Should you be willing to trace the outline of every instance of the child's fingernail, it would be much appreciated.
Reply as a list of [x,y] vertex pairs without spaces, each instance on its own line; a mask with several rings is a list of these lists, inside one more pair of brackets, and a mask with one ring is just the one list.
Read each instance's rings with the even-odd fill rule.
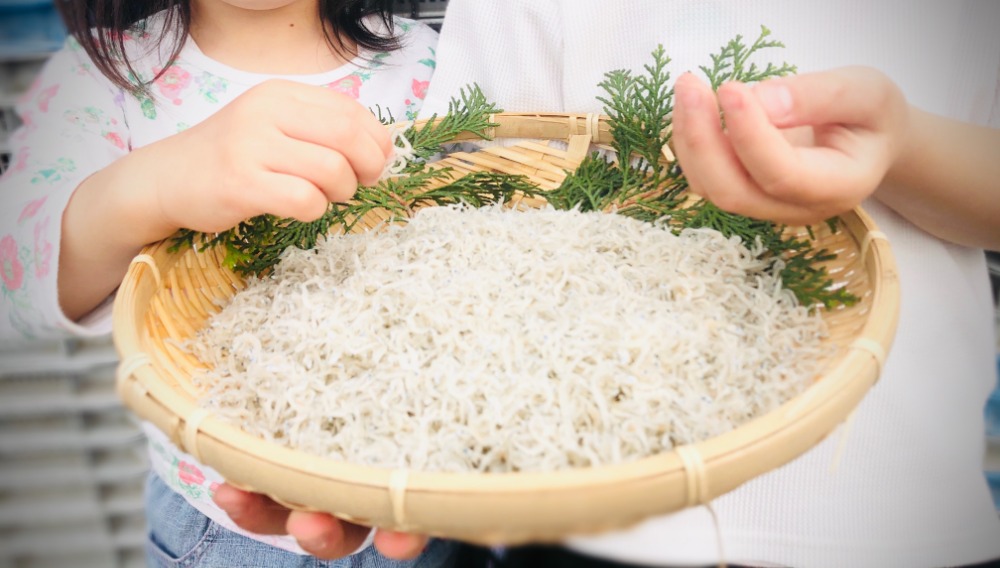
[[[297,534],[295,537],[299,545],[304,549],[315,554],[320,554],[324,552],[330,544],[329,535],[324,531],[308,531],[308,534]],[[289,532],[294,532],[290,530]]]
[[321,536],[305,539],[300,539],[299,543],[302,548],[308,551],[318,553],[325,553],[330,544],[330,540]]
[[240,519],[243,515],[243,509],[239,506],[232,503],[220,503],[217,501],[216,503],[226,514],[231,520],[236,521]]
[[785,118],[791,113],[793,100],[791,92],[789,88],[783,84],[772,82],[764,82],[757,84],[754,88],[754,92],[758,100],[771,120],[776,121]]

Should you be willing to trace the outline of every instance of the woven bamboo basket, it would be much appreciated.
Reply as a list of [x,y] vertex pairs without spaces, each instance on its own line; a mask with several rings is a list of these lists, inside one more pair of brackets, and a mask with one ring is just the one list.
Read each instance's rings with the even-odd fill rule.
[[[290,507],[328,512],[353,522],[486,544],[540,542],[627,526],[650,516],[705,503],[803,454],[844,422],[878,377],[895,331],[899,302],[897,272],[888,242],[861,208],[843,215],[837,234],[820,226],[816,244],[838,254],[827,266],[833,279],[861,298],[855,306],[827,311],[824,316],[831,332],[827,342],[836,347],[816,381],[804,392],[772,412],[723,435],[630,463],[547,473],[473,474],[420,472],[343,463],[268,443],[217,419],[197,405],[198,394],[189,378],[201,364],[175,345],[191,335],[243,286],[242,278],[221,266],[222,251],[169,251],[169,242],[151,245],[135,258],[118,292],[114,308],[114,337],[121,359],[118,376],[119,396],[136,414],[164,431],[176,445],[221,473],[233,485],[263,493]],[[611,141],[606,117],[578,114],[507,114],[494,115],[495,137],[523,139],[516,145],[453,153],[435,164],[463,172],[489,170],[528,175],[544,188],[553,188],[593,149]],[[551,139],[569,143],[550,147]]]

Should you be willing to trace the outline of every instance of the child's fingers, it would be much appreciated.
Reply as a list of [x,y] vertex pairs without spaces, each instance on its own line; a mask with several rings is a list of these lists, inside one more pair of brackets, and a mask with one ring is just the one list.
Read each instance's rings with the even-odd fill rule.
[[279,505],[266,496],[237,489],[227,484],[218,487],[213,498],[215,503],[239,526],[244,529],[257,534],[285,534],[289,510]]
[[[318,105],[301,105],[292,111],[296,116],[281,120],[279,126],[284,134],[292,138],[315,144],[337,151],[347,159],[352,169],[363,183],[372,184],[379,178],[391,153],[391,138],[387,129],[370,115],[365,116],[356,111],[348,112],[336,112]],[[362,108],[362,112],[369,112]]]
[[311,222],[321,217],[329,208],[329,200],[324,192],[312,182],[298,176],[272,172],[263,172],[254,187],[248,189],[244,197],[252,210],[268,213],[279,217],[290,218],[305,222]]
[[386,557],[398,560],[406,560],[414,558],[420,554],[426,546],[428,538],[424,536],[406,533],[379,530],[375,535],[374,544],[379,551]]
[[[348,131],[358,134],[364,134],[376,141],[384,156],[390,156],[392,149],[392,141],[385,126],[373,115],[372,111],[346,95],[323,87],[318,87],[294,83],[301,91],[300,95],[305,103],[316,106],[325,115],[344,116],[352,123]],[[317,122],[317,117],[313,115],[313,122]]]
[[341,558],[350,554],[359,548],[366,538],[371,529],[342,521],[327,514],[298,511],[292,511],[288,518],[286,526],[288,534],[294,537],[303,549],[318,558],[327,559]]
[[[282,121],[282,127],[287,128],[287,135],[343,151],[357,150],[355,167],[363,179],[368,179],[367,172],[372,171],[378,174],[393,151],[391,136],[383,124],[373,115],[372,111],[346,95],[321,87],[292,83],[290,86],[296,100],[290,105],[286,104],[279,107],[291,112],[290,121]],[[366,141],[363,146],[356,145],[360,141]]]
[[358,174],[347,159],[341,152],[319,145],[292,139],[281,140],[280,149],[276,149],[266,160],[265,164],[271,171],[304,178],[319,188],[330,202],[345,202],[354,195],[359,181]]
[[371,111],[349,97],[325,88],[280,80],[271,80],[256,86],[231,104],[234,120],[239,124],[258,124],[264,119],[270,122],[285,136],[327,147],[342,153],[363,182],[367,183],[376,181],[393,150],[391,137],[386,128],[372,115]]

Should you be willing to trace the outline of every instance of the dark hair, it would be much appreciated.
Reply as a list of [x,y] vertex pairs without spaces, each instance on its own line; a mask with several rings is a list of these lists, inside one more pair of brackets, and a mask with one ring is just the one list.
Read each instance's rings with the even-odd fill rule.
[[[189,0],[56,0],[57,5],[67,28],[94,62],[99,71],[117,85],[130,92],[143,92],[155,78],[144,84],[129,78],[136,75],[124,46],[126,33],[135,29],[136,24],[154,14],[166,10],[167,17],[162,30],[146,30],[154,34],[154,41],[159,45],[171,30],[177,31],[175,43],[172,47],[170,59],[174,59],[182,48],[190,27],[191,9]],[[350,58],[358,55],[358,48],[379,51],[395,50],[401,45],[393,34],[382,35],[368,27],[364,21],[365,16],[376,15],[391,31],[392,0],[319,0],[320,17],[330,26],[324,29],[328,43],[340,55]]]

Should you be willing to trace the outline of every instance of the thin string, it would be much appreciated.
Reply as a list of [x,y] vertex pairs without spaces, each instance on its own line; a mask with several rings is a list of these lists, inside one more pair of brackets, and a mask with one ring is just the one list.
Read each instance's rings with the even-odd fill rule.
[[[491,126],[486,129],[484,133],[488,140],[495,140],[497,136],[496,135],[497,126]],[[488,123],[493,124],[497,124],[496,118],[496,114],[490,114],[488,117]]]
[[131,383],[134,389],[141,397],[148,394],[148,390],[142,382],[137,379],[133,381],[129,381],[137,370],[143,366],[151,364],[151,360],[148,354],[144,352],[138,352],[132,354],[121,361],[118,366],[116,372],[116,385],[119,398],[123,401],[127,400],[125,388],[127,384]]
[[726,567],[724,545],[721,533],[721,528],[717,514],[710,501],[708,481],[704,461],[696,447],[689,445],[675,447],[674,450],[680,458],[684,467],[687,491],[687,506],[704,505],[711,517],[715,531],[716,541],[719,558],[719,566],[722,568]]
[[140,254],[135,256],[130,263],[130,267],[136,264],[146,264],[152,271],[157,288],[161,287],[162,283],[161,274],[154,258],[148,254]]
[[873,241],[877,239],[888,242],[888,236],[880,231],[870,231],[864,235],[861,245],[861,264],[864,265],[866,261],[869,250]]
[[849,346],[848,349],[855,349],[864,351],[872,355],[877,365],[877,370],[876,383],[880,379],[884,366],[886,358],[886,352],[883,346],[878,342],[872,339],[864,337],[856,338]]
[[856,409],[850,413],[840,429],[838,443],[830,467],[830,474],[836,474],[839,468],[844,453],[846,449],[848,439],[851,432],[856,413]]
[[405,510],[405,494],[408,481],[408,470],[404,468],[392,470],[389,478],[388,485],[390,501],[392,506],[394,520],[398,528],[402,528],[406,526]]
[[677,446],[675,450],[680,458],[685,469],[687,494],[686,505],[689,507],[706,503],[708,501],[707,494],[707,480],[706,480],[704,463],[698,450],[691,445]]
[[[872,355],[877,367],[877,373],[875,382],[878,382],[882,374],[886,357],[886,352],[882,345],[876,341],[869,338],[862,337],[853,341],[848,349],[856,349],[864,351]],[[842,426],[839,435],[838,443],[830,468],[831,473],[836,473],[842,460],[852,428],[857,410],[855,409],[848,416]]]
[[204,408],[196,408],[185,420],[185,424],[183,432],[183,447],[185,451],[193,456],[199,462],[203,462],[198,445],[197,438],[201,424],[206,418],[210,416],[210,412]]
[[[857,410],[855,409],[848,415],[840,429],[837,447],[830,465],[830,470],[831,474],[835,474],[838,470],[844,454],[846,450],[847,443],[851,433]],[[856,349],[864,351],[871,354],[877,365],[877,373],[875,383],[880,379],[886,357],[886,352],[881,344],[869,338],[862,337],[855,340],[849,347],[849,349]]]
[[587,113],[587,121],[586,134],[590,135],[594,144],[598,143],[600,138],[600,115],[593,113]]

